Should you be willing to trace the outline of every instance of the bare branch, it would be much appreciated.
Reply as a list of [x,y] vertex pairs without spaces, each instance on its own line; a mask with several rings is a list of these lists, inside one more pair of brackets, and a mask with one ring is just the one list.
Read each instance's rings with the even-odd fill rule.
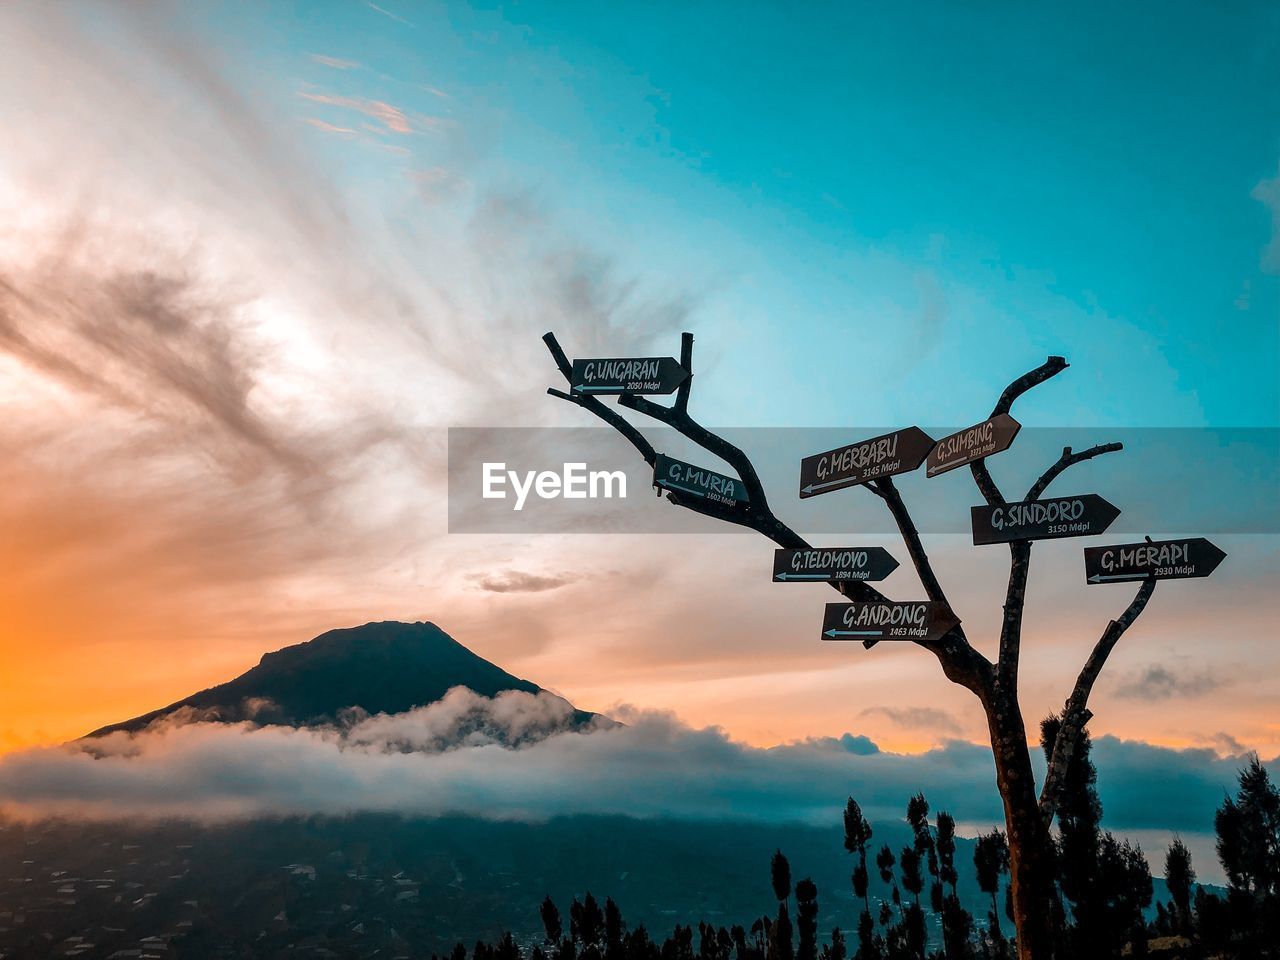
[[560,346],[553,332],[547,332],[542,338],[553,358],[558,368],[566,380],[571,383],[572,377],[572,367],[570,362]]
[[991,412],[990,417],[1009,413],[1014,402],[1023,394],[1032,388],[1046,381],[1061,372],[1069,366],[1065,359],[1059,356],[1049,356],[1045,363],[1015,380],[1004,391]]
[[1017,692],[1022,620],[1024,611],[1032,545],[1030,541],[1015,541],[1010,543],[1010,572],[1002,618],[997,667],[997,675],[1004,692],[1016,700]]
[[1070,466],[1110,452],[1122,450],[1124,445],[1118,441],[1110,443],[1097,445],[1079,453],[1074,453],[1069,445],[1065,447],[1059,459],[1044,472],[1028,491],[1024,500],[1037,500],[1053,480]]
[[979,491],[990,506],[1002,506],[1007,502],[989,472],[984,459],[975,461],[970,464],[970,470]]
[[925,550],[912,518],[892,478],[888,476],[866,485],[885,501],[897,525],[927,596],[932,601],[945,603],[950,606]]
[[[885,477],[865,485],[869,490],[886,502],[895,521],[926,594],[931,601],[950,604],[931,564],[911,515],[891,477]],[[931,648],[942,664],[945,675],[954,682],[961,684],[982,698],[988,694],[993,670],[992,664],[969,644],[961,627],[956,627]],[[868,648],[875,645],[877,641],[867,641],[863,644]]]
[[[1020,654],[1021,631],[1031,551],[1031,541],[1015,541],[1010,543],[1011,565],[1001,630],[998,675],[1001,683],[1011,694],[1016,695]],[[1070,466],[1122,448],[1120,442],[1095,446],[1079,453],[1073,453],[1070,447],[1065,447],[1059,459],[1032,485],[1024,499],[1036,500],[1057,476]]]
[[[747,488],[752,517],[732,521],[757,530],[780,546],[790,549],[808,549],[808,543],[773,515],[757,473],[750,459],[742,450],[703,427],[682,411],[661,406],[637,395],[624,394],[619,397],[619,404],[660,421],[728,463],[735,469]],[[957,627],[933,644],[919,642],[938,657],[947,676],[977,693],[988,685],[992,670],[991,663],[969,644],[961,627]],[[837,581],[830,584],[849,599],[864,602],[886,601],[884,596],[863,581]],[[941,591],[916,534],[914,544],[906,543],[916,561],[916,550],[923,559],[924,569],[941,599]],[[887,489],[882,485],[876,492],[888,501]],[[874,646],[876,641],[869,641],[864,646]],[[907,522],[914,533],[909,516]]]
[[[1011,563],[1001,628],[997,676],[1003,690],[1016,699],[1022,621],[1031,550],[1030,541],[1014,541],[1009,544]],[[1027,391],[1057,375],[1069,365],[1062,356],[1050,356],[1043,364],[1018,378],[1008,385],[992,409],[991,418],[1009,413],[1014,402]],[[982,459],[970,464],[970,469],[978,490],[990,506],[1002,506],[1007,502]]]
[[[744,452],[692,420],[681,406],[680,399],[687,405],[692,374],[679,388],[677,407],[667,408],[632,394],[624,394],[619,397],[620,405],[631,407],[670,426],[694,442],[730,463],[738,472],[748,490],[748,503],[744,509],[732,509],[695,496],[667,490],[667,499],[672,503],[703,515],[756,530],[788,549],[808,549],[808,543],[771,513],[756,471]],[[631,423],[595,396],[570,394],[551,388],[549,394],[587,409],[626,437],[651,467],[656,462],[656,451]],[[563,376],[571,383],[572,367],[552,332],[542,337]],[[854,592],[854,598],[867,601],[886,599],[864,583],[850,581],[840,593]],[[691,372],[693,336],[687,333],[682,336],[681,364]]]
[[[624,418],[597,398],[589,395],[565,393],[550,387],[547,392],[553,396],[580,406],[597,416],[616,430],[632,444],[650,466],[654,465],[656,458],[656,452],[650,443]],[[542,337],[566,381],[571,382],[571,366],[553,333],[549,332]]]
[[682,384],[678,387],[675,400],[674,409],[682,413],[686,412],[693,380],[692,359],[692,352],[694,340],[693,335],[688,332],[683,332],[682,337],[680,365],[684,368],[688,375]]
[[1060,800],[1064,777],[1084,729],[1092,714],[1088,708],[1088,700],[1094,684],[1111,652],[1119,640],[1143,611],[1154,591],[1156,582],[1153,577],[1142,582],[1134,598],[1119,618],[1110,622],[1097,642],[1079,675],[1072,692],[1065,704],[1060,727],[1054,743],[1040,799],[1040,810],[1047,826],[1051,823]]
[[[755,530],[785,549],[810,549],[808,542],[773,514],[758,474],[748,455],[738,447],[704,427],[687,414],[687,406],[692,378],[691,364],[693,337],[687,333],[682,336],[681,364],[691,375],[679,389],[675,406],[668,408],[637,395],[624,393],[618,397],[619,404],[667,425],[700,447],[728,463],[737,473],[747,490],[747,501],[743,508],[732,509],[673,491],[668,492],[667,500],[696,512]],[[830,585],[849,599],[865,602],[885,601],[885,597],[863,581],[831,581]]]
[[731,465],[738,474],[747,490],[749,503],[756,512],[769,513],[767,498],[757,473],[748,456],[739,448],[703,427],[682,410],[662,406],[638,395],[625,393],[618,396],[618,404],[650,417],[671,427],[695,443]]
[[[991,412],[990,418],[1009,413],[1014,402],[1023,394],[1066,369],[1068,364],[1063,357],[1050,356],[1045,363],[1015,380],[1006,387]],[[990,506],[1003,506],[1006,500],[988,471],[985,460],[979,460],[970,464],[970,470],[979,491]]]
[[[686,413],[692,376],[692,336],[686,333],[682,339],[681,364],[691,375],[679,389],[674,407],[666,407],[634,394],[622,393],[618,398],[618,404],[659,421],[732,466],[749,492],[745,508],[732,510],[696,497],[668,490],[667,500],[698,513],[758,531],[784,549],[810,549],[810,544],[772,513],[760,479],[749,457],[736,446],[697,423]],[[936,642],[915,641],[936,655],[947,677],[982,697],[988,693],[993,665],[969,644],[959,625]],[[583,406],[625,434],[651,465],[656,457],[653,450],[633,426],[594,397],[576,397],[551,389],[550,394]],[[886,602],[888,598],[863,581],[830,581],[830,585],[848,599],[861,602]],[[922,581],[930,577],[933,587],[926,585],[932,599],[945,601],[916,534],[914,548],[908,542],[908,550],[918,551],[923,563]],[[543,337],[563,375],[571,379],[571,366],[551,333]],[[875,493],[888,501],[883,487]],[[914,535],[914,526],[906,516],[908,527]]]

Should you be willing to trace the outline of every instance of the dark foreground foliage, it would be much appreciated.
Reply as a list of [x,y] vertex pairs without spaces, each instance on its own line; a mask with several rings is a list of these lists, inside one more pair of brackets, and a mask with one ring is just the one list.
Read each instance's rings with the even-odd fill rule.
[[[909,798],[903,820],[870,823],[852,799],[843,815],[843,851],[832,827],[636,820],[632,818],[566,818],[538,824],[367,815],[226,824],[0,823],[0,957],[35,960],[48,957],[225,960],[232,958],[365,958],[555,960],[876,960],[1010,957],[1014,930],[1007,907],[1009,851],[1002,831],[961,838],[951,817],[918,795]],[[1152,878],[1142,851],[1104,831],[1087,743],[1071,776],[1055,844],[1053,922],[1060,960],[1138,956],[1173,958],[1261,958],[1277,956],[1278,792],[1260,763],[1250,762],[1217,814],[1219,853],[1229,888],[1199,887],[1188,847],[1175,840],[1164,859],[1164,880]]]
[[[630,930],[612,899],[601,905],[591,893],[570,903],[567,931],[557,906],[549,896],[541,907],[545,940],[523,953],[509,934],[494,944],[476,943],[469,956],[477,960],[679,960],[1010,960],[1015,954],[1007,883],[1009,849],[1002,830],[980,835],[972,854],[978,886],[991,900],[986,916],[975,917],[958,898],[954,818],[942,810],[931,819],[927,799],[920,793],[908,800],[906,814],[912,841],[896,850],[887,843],[875,848],[872,827],[852,797],[844,810],[844,849],[852,856],[851,889],[828,895],[851,896],[862,905],[857,930],[848,933],[836,927],[821,933],[819,891],[810,878],[793,881],[790,863],[780,850],[771,857],[770,881],[777,904],[749,926],[679,925],[660,943],[642,925]],[[1230,884],[1224,897],[1198,886],[1189,851],[1179,839],[1170,846],[1164,863],[1169,902],[1156,904],[1154,919],[1147,919],[1153,896],[1152,876],[1142,849],[1101,829],[1102,812],[1087,736],[1070,770],[1055,843],[1056,896],[1052,921],[1058,957],[1097,960],[1125,957],[1260,960],[1280,955],[1280,793],[1256,757],[1240,772],[1237,796],[1226,798],[1215,819],[1218,854]],[[890,892],[886,899],[870,895],[873,869]],[[1049,717],[1042,726],[1043,740],[1052,744],[1057,720]],[[468,950],[460,943],[447,960],[467,960]]]

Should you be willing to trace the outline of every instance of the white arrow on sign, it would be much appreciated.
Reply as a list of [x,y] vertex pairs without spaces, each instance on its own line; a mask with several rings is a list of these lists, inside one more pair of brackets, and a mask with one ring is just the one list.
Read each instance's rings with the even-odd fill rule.
[[837,486],[846,485],[852,485],[856,483],[856,479],[840,479],[842,480],[828,481],[823,483],[813,484],[809,484],[802,488],[802,492],[808,494],[821,490]]

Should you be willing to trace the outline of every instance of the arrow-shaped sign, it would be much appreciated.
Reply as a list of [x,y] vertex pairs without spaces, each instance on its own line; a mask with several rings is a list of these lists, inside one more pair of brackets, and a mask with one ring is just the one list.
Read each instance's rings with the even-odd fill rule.
[[1012,503],[999,506],[975,506],[971,508],[973,543],[979,545],[1026,540],[1036,540],[1101,534],[1119,516],[1120,510],[1098,495],[1086,494],[1074,496]]
[[926,469],[926,476],[933,477],[1008,449],[1020,428],[1020,424],[1008,414],[1001,414],[980,423],[940,439],[929,453]]
[[961,622],[946,604],[931,601],[901,602],[884,601],[880,602],[826,603],[822,635],[825,640],[861,640],[869,644],[883,640],[933,641],[940,638]]
[[571,390],[576,393],[597,394],[619,394],[656,395],[673,393],[690,375],[673,357],[660,358],[599,359],[573,360],[571,375]]
[[1212,573],[1227,555],[1206,538],[1187,538],[1177,540],[1155,541],[1088,548],[1084,550],[1086,581],[1091,584],[1152,579],[1177,579],[1207,577]]
[[839,548],[782,549],[775,551],[773,578],[777,582],[882,581],[899,566],[898,561],[882,547],[843,547]]
[[910,472],[918,468],[934,445],[934,440],[917,427],[910,427],[892,433],[846,445],[824,453],[803,458],[801,463],[800,498],[807,498],[845,487],[862,484],[879,478]]
[[732,508],[745,505],[749,497],[742,481],[658,453],[655,463],[653,481],[656,486],[696,496]]

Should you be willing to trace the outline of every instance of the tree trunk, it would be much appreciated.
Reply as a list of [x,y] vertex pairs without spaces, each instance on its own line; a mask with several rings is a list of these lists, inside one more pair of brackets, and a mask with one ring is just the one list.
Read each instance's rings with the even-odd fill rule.
[[1010,858],[1010,882],[1019,960],[1050,960],[1054,956],[1051,921],[1052,878],[1048,831],[1041,816],[1023,719],[1015,698],[1002,696],[997,690],[986,710],[996,768],[998,788],[1003,801]]

